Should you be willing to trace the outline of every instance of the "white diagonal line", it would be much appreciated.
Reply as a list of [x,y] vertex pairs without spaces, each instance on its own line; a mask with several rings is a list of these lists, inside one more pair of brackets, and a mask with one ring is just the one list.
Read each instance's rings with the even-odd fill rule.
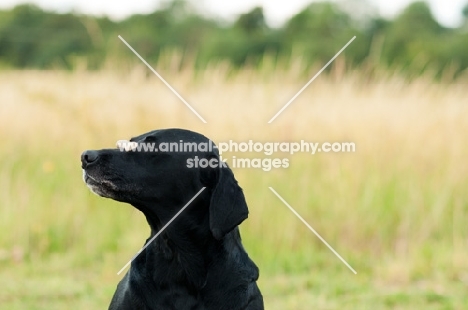
[[118,38],[136,55],[153,73],[171,90],[188,108],[204,123],[207,123],[191,105],[173,88],[159,73],[146,62],[144,58],[139,55],[119,34]]
[[334,57],[315,75],[299,90],[299,92],[294,95],[286,104],[280,111],[278,111],[274,117],[267,122],[270,123],[274,120],[301,94],[318,76],[336,59],[352,42],[356,37],[355,35]]
[[168,221],[168,223],[161,228],[159,232],[148,241],[132,258],[117,274],[119,275],[139,254],[155,240],[169,225],[184,211],[191,203],[206,187],[202,187],[198,193],[188,202],[187,203],[181,210],[176,213],[172,219]]
[[355,274],[357,274],[357,272],[339,255],[322,237],[304,220],[287,202],[271,187],[268,188],[288,207],[305,225],[323,242],[340,260]]

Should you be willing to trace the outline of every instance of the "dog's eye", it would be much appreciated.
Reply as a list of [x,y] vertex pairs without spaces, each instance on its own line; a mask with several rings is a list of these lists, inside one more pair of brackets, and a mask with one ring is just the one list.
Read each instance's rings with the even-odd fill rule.
[[152,136],[147,136],[146,138],[145,136],[144,142],[156,142],[156,137]]

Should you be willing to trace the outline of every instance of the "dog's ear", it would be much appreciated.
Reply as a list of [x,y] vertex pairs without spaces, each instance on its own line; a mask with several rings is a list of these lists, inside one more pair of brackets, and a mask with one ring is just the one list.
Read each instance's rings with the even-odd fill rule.
[[220,167],[218,171],[219,173],[217,183],[212,193],[209,212],[210,214],[210,228],[213,235],[217,240],[222,239],[227,233],[231,231],[248,217],[248,207],[242,190],[235,179],[232,171],[227,167]]

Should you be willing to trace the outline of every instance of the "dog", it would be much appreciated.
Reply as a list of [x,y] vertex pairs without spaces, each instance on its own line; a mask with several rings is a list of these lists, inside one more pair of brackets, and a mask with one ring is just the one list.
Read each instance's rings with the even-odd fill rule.
[[[145,243],[146,247],[132,262],[128,271],[119,283],[109,306],[110,310],[150,309],[167,310],[264,310],[263,298],[256,282],[259,276],[259,269],[249,257],[242,244],[238,227],[248,216],[248,208],[244,195],[231,170],[222,160],[212,141],[198,133],[181,129],[163,129],[149,132],[133,138],[129,141],[120,141],[118,149],[86,150],[81,156],[84,183],[97,195],[130,204],[144,214],[149,225],[151,233]],[[180,211],[195,195],[196,197],[181,213]],[[160,232],[152,242],[147,243]]]

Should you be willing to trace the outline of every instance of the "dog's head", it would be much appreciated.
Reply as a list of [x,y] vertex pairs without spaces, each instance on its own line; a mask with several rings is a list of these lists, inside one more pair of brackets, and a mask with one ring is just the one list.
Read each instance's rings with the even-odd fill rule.
[[213,142],[200,134],[186,130],[178,129],[167,129],[153,131],[133,138],[129,141],[121,140],[116,149],[89,150],[84,152],[81,157],[84,181],[92,191],[100,196],[131,204],[143,212],[149,218],[155,218],[164,223],[173,216],[204,187],[207,187],[193,203],[199,210],[195,212],[201,222],[208,216],[209,228],[212,234],[216,239],[220,239],[247,218],[248,210],[242,190],[238,185],[231,170],[222,162],[217,149]]

